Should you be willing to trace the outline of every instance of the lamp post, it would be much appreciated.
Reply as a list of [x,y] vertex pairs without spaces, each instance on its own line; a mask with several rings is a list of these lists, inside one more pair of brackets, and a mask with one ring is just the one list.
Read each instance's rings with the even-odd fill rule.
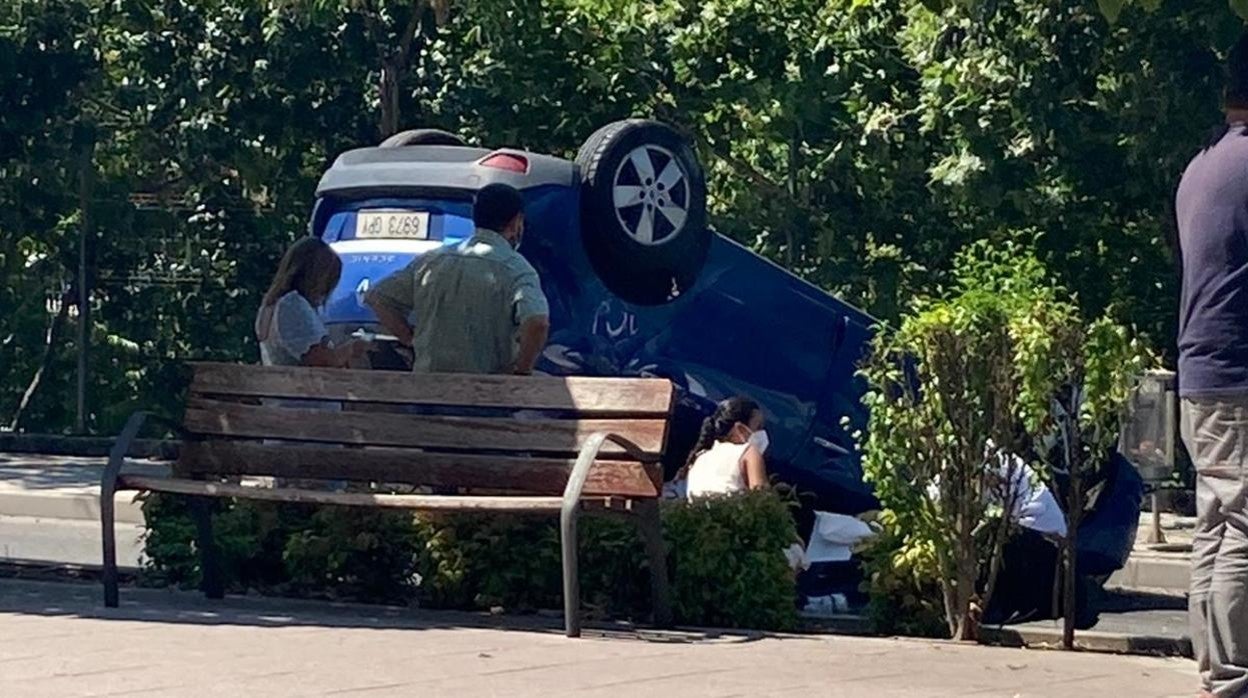
[[76,411],[75,430],[79,435],[87,432],[87,409],[88,353],[90,338],[90,282],[88,274],[88,259],[90,239],[93,233],[93,221],[91,213],[91,203],[94,191],[95,177],[94,158],[95,142],[93,130],[88,127],[82,127],[81,154],[79,177],[79,206],[80,216],[77,277],[78,283],[77,370]]

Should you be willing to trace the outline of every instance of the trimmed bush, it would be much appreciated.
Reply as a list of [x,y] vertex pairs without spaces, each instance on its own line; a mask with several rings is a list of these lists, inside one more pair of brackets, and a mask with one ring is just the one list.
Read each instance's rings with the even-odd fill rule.
[[[213,524],[227,586],[231,591],[458,609],[527,612],[561,607],[560,549],[556,519],[470,514],[413,515],[389,510],[274,504],[244,500],[218,502]],[[756,492],[698,504],[666,503],[662,508],[677,623],[689,625],[786,630],[796,625],[795,581],[782,552],[797,536],[788,504],[774,492]],[[643,619],[650,611],[648,563],[632,520],[585,516],[580,527],[582,599],[588,618]],[[183,497],[149,494],[143,503],[147,525],[143,582],[150,585],[193,588],[200,579],[193,524]]]
[[797,625],[795,577],[781,551],[798,539],[788,504],[771,491],[756,491],[730,498],[669,507],[665,510],[664,529],[673,563],[673,596],[675,613],[679,622],[694,625],[774,629],[789,629]]

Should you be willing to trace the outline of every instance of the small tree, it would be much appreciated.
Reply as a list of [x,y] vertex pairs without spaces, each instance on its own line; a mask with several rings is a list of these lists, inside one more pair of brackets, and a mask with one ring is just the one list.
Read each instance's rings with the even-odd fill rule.
[[1025,426],[1039,447],[1038,452],[1049,475],[1067,477],[1064,506],[1068,533],[1062,544],[1063,647],[1073,649],[1076,617],[1078,532],[1086,509],[1088,486],[1100,467],[1109,461],[1117,442],[1120,417],[1127,402],[1134,379],[1147,367],[1147,355],[1126,329],[1106,316],[1087,326],[1071,304],[1057,304],[1045,310],[1043,322],[1019,322],[1014,329],[1018,347],[1019,373],[1023,383],[1022,403]]
[[[880,498],[907,534],[929,544],[936,552],[949,632],[956,639],[974,639],[977,629],[976,606],[983,608],[991,601],[1005,543],[1012,532],[1011,512],[1026,478],[1065,475],[1068,480],[1065,508],[1069,534],[1063,544],[1066,645],[1073,645],[1077,572],[1075,554],[1090,476],[1109,459],[1117,435],[1117,420],[1129,392],[1131,381],[1144,367],[1144,355],[1126,329],[1105,318],[1086,326],[1069,294],[1053,281],[1027,245],[981,242],[968,247],[956,260],[954,289],[943,300],[918,302],[896,332],[881,331],[863,374],[871,385],[867,399],[870,412],[864,467]],[[1033,451],[1031,444],[1053,444],[1029,464],[1014,458]],[[1030,465],[1036,473],[1014,472]]]
[[[1000,515],[1003,505],[1011,509],[1017,477],[1000,469],[1015,467],[1004,455],[1015,450],[1017,389],[1009,330],[1009,306],[1001,296],[976,290],[963,290],[946,300],[923,303],[904,319],[897,333],[880,332],[864,374],[871,386],[866,399],[870,411],[864,468],[882,502],[895,516],[898,527],[919,540],[929,540],[937,559],[947,627],[954,640],[977,639],[980,609],[991,599],[1011,519]],[[986,578],[982,595],[979,591],[980,578]]]

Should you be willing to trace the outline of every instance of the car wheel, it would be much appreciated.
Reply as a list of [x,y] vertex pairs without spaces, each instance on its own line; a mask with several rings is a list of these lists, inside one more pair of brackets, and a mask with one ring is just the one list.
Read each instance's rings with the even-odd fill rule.
[[414,129],[397,133],[384,140],[378,147],[389,148],[424,145],[433,146],[466,146],[465,141],[455,134],[436,129]]
[[706,187],[704,173],[691,146],[674,130],[665,124],[647,120],[627,120],[610,124],[589,137],[577,155],[582,185],[582,236],[591,264],[606,286],[623,300],[638,304],[653,305],[672,301],[693,285],[706,260],[711,234],[706,225]]

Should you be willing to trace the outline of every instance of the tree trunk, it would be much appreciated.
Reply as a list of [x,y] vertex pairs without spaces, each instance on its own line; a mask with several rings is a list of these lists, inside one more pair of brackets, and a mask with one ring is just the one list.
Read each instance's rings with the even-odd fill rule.
[[978,581],[976,552],[972,541],[971,546],[963,551],[963,559],[960,565],[958,587],[959,620],[956,634],[952,638],[957,641],[978,641],[980,622],[982,615],[981,610],[975,607],[976,592]]
[[92,211],[96,174],[94,166],[94,157],[96,146],[93,124],[84,130],[90,135],[84,144],[80,166],[79,196],[80,226],[77,284],[78,296],[76,304],[78,309],[76,419],[75,430],[77,434],[86,434],[88,426],[87,388],[88,384],[88,354],[91,335],[91,282],[89,276],[90,256],[94,233]]
[[[796,202],[798,198],[798,183],[800,148],[799,134],[798,127],[794,125],[789,145],[787,181],[786,186],[792,201]],[[794,268],[796,260],[796,243],[793,217],[789,216],[785,228],[786,248],[785,252],[786,268],[791,271],[795,271]]]
[[980,615],[974,604],[976,580],[966,570],[959,572],[954,595],[955,599],[955,606],[954,611],[951,615],[951,640],[962,642],[977,641],[979,635]]
[[976,595],[978,563],[974,539],[967,527],[968,519],[961,516],[957,526],[957,548],[954,552],[954,586],[951,594],[946,593],[946,603],[952,602],[952,606],[947,606],[947,616],[951,638],[956,641],[974,641],[978,639],[980,612],[973,606]]
[[1084,503],[1083,481],[1081,469],[1072,467],[1070,477],[1070,490],[1068,496],[1068,532],[1063,544],[1064,557],[1063,578],[1063,634],[1062,643],[1063,649],[1070,650],[1074,649],[1075,633],[1077,617],[1077,602],[1078,580],[1077,557],[1078,526],[1081,522]]
[[9,430],[15,432],[21,430],[23,418],[27,410],[38,390],[54,356],[55,347],[60,343],[60,339],[67,320],[70,306],[77,301],[74,297],[75,291],[72,289],[62,295],[60,307],[51,321],[45,334],[45,344],[40,363],[27,386],[9,424]]
[[947,628],[951,637],[956,637],[958,630],[958,604],[956,591],[957,565],[955,560],[950,560],[941,548],[943,546],[937,546],[939,577],[939,585],[942,596],[942,604]]
[[401,125],[400,102],[400,82],[403,68],[397,59],[384,59],[382,62],[379,88],[380,94],[381,111],[379,131],[380,136],[383,140],[399,132]]
[[[988,565],[988,571],[984,591],[979,600],[981,612],[986,611],[996,592],[996,588],[1003,562],[1005,547],[1013,530],[1011,521],[1008,516],[1002,516],[993,538]],[[1004,508],[1007,512],[1013,510],[1013,504],[1011,503]]]

